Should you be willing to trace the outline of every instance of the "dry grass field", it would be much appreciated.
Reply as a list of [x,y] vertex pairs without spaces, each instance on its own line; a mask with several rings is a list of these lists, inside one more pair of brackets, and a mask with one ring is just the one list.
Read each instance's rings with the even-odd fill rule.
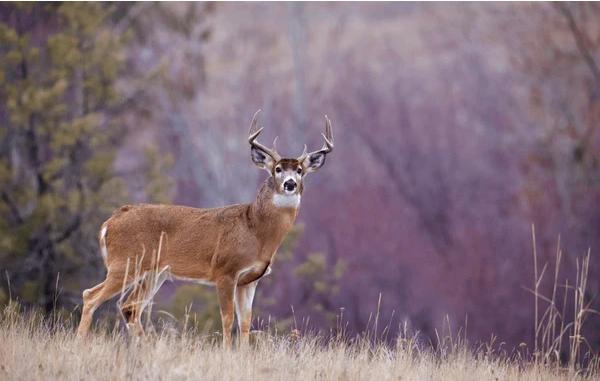
[[385,334],[381,338],[376,336],[379,312],[375,314],[374,329],[354,338],[348,337],[341,323],[330,338],[313,333],[304,334],[296,329],[283,333],[267,327],[252,334],[250,347],[224,351],[219,334],[207,334],[187,326],[187,316],[183,327],[173,328],[173,322],[160,321],[162,326],[156,331],[152,325],[151,304],[146,313],[146,331],[150,333],[143,337],[129,336],[116,324],[100,319],[93,334],[84,339],[75,336],[76,317],[55,313],[45,317],[34,310],[24,311],[17,302],[12,301],[0,310],[0,380],[247,380],[254,379],[285,380],[474,380],[478,381],[523,380],[600,380],[600,356],[591,352],[583,333],[583,327],[588,315],[599,313],[589,308],[586,298],[590,253],[577,262],[576,281],[562,288],[572,301],[573,321],[568,320],[567,305],[558,300],[558,279],[563,252],[557,250],[554,268],[554,285],[551,297],[544,297],[539,289],[548,265],[539,265],[533,230],[534,287],[530,290],[535,297],[535,341],[533,349],[524,344],[514,349],[507,348],[492,336],[490,343],[472,344],[459,334],[454,334],[447,320],[447,333],[438,332],[434,344],[405,328],[392,343]]
[[169,322],[162,321],[158,331],[152,326],[151,307],[146,312],[147,335],[143,337],[128,336],[115,324],[102,319],[96,323],[95,332],[83,340],[75,336],[76,317],[56,313],[46,317],[34,310],[24,311],[17,302],[12,301],[0,311],[0,380],[171,380],[243,380],[258,379],[281,380],[474,380],[478,381],[523,380],[600,380],[600,357],[590,351],[582,331],[588,315],[599,313],[589,308],[586,298],[590,253],[577,261],[576,282],[563,287],[573,304],[573,321],[567,321],[567,305],[557,299],[562,252],[557,250],[554,268],[554,285],[551,297],[544,297],[539,289],[548,265],[539,265],[533,230],[534,287],[530,290],[535,297],[535,347],[531,348],[524,344],[514,350],[505,347],[492,336],[490,343],[472,344],[459,334],[454,334],[447,320],[447,333],[439,332],[434,344],[405,329],[393,342],[376,336],[379,312],[375,314],[374,329],[354,338],[348,337],[341,323],[331,339],[312,333],[303,334],[297,329],[281,333],[267,327],[253,333],[250,347],[225,350],[221,348],[221,338],[216,334],[207,334],[186,326],[177,329]]
[[251,348],[223,351],[215,337],[181,333],[171,330],[141,338],[131,339],[117,331],[110,333],[101,330],[84,340],[77,339],[70,324],[50,323],[33,314],[23,315],[14,304],[2,310],[0,326],[0,380],[171,380],[243,380],[258,379],[281,380],[425,380],[581,380],[600,379],[597,360],[592,361],[586,370],[527,362],[517,351],[510,354],[496,351],[485,345],[472,349],[461,341],[448,337],[435,349],[428,345],[418,344],[415,338],[399,338],[394,345],[372,344],[373,340],[327,340],[310,337],[256,333]]

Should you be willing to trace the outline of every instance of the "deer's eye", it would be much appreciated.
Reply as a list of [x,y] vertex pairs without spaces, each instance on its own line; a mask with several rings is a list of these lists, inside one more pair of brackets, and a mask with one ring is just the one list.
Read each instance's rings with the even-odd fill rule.
[[302,174],[302,169],[300,166],[298,169],[297,167],[297,172],[298,174]]
[[275,170],[276,173],[281,173],[282,171],[281,167],[276,167]]

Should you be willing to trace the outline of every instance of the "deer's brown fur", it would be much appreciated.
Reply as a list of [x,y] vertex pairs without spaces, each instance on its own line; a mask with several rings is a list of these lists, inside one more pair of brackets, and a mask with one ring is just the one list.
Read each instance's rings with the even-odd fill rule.
[[[146,204],[125,206],[116,211],[106,222],[107,267],[109,271],[114,268],[123,268],[127,260],[133,261],[136,256],[140,258],[142,252],[157,252],[161,233],[165,232],[158,268],[169,266],[171,274],[177,277],[201,280],[212,283],[217,283],[221,277],[228,277],[258,263],[268,267],[276,250],[295,221],[297,209],[275,207],[271,201],[273,192],[273,178],[267,178],[255,201],[250,204],[240,204],[208,209],[168,205],[154,205]],[[147,271],[156,266],[151,255],[146,255],[142,263],[142,271]],[[237,283],[249,283],[253,280],[250,273]]]
[[[140,322],[141,313],[160,285],[168,276],[216,285],[221,311],[224,345],[230,348],[234,309],[238,314],[242,342],[247,343],[251,319],[251,306],[257,281],[266,273],[280,244],[295,222],[298,204],[276,204],[274,197],[297,197],[298,203],[303,189],[302,176],[323,166],[324,156],[333,148],[330,124],[328,120],[324,148],[296,159],[281,159],[276,151],[268,149],[255,141],[259,131],[251,135],[249,140],[253,151],[253,161],[260,167],[269,171],[270,176],[263,184],[254,202],[207,209],[169,205],[138,204],[122,206],[102,225],[99,240],[107,270],[106,280],[83,293],[84,304],[78,334],[83,337],[89,330],[94,310],[105,301],[132,285],[133,290],[121,308],[129,328],[133,327],[136,332],[143,332]],[[294,181],[293,189],[285,189],[285,181]],[[152,273],[157,277],[147,277]]]

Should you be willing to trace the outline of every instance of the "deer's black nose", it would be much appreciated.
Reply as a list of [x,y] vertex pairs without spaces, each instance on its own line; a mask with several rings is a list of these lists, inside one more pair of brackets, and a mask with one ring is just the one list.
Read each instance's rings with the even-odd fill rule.
[[289,191],[293,191],[296,189],[297,185],[295,181],[291,179],[290,179],[283,183],[284,187],[284,190]]

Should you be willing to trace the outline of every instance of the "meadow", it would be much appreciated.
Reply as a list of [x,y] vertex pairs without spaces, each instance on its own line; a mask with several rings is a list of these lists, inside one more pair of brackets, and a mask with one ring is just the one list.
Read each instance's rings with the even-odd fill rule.
[[[600,244],[600,6],[595,2],[478,3],[448,4],[402,2],[246,2],[0,2],[0,380],[242,379],[567,380],[600,379],[600,261],[592,259]],[[82,291],[103,281],[107,269],[97,243],[102,224],[119,206],[143,203],[212,207],[253,202],[267,174],[253,167],[248,137],[251,116],[260,108],[264,142],[276,141],[285,157],[297,157],[304,146],[319,148],[326,114],[335,132],[335,154],[307,181],[296,223],[279,249],[272,274],[260,281],[255,300],[251,347],[222,350],[218,302],[213,289],[167,282],[146,313],[146,337],[129,337],[111,300],[95,315],[92,335],[83,341],[74,335],[82,306]],[[132,290],[123,287],[118,304]]]
[[221,348],[219,334],[208,335],[186,330],[164,329],[141,338],[128,336],[117,329],[99,329],[87,339],[77,339],[73,325],[58,318],[44,319],[41,314],[20,312],[17,304],[12,303],[1,311],[0,322],[0,378],[4,380],[45,380],[50,379],[73,380],[163,380],[167,379],[190,380],[247,380],[251,379],[290,380],[492,380],[596,380],[600,378],[598,358],[587,358],[586,368],[582,367],[532,359],[525,345],[515,350],[508,350],[492,338],[487,344],[472,345],[459,336],[445,335],[433,343],[423,342],[418,335],[405,332],[392,342],[378,340],[367,334],[354,338],[349,338],[339,335],[327,338],[310,332],[304,336],[297,330],[281,333],[254,330],[250,346],[229,351]]
[[[166,311],[152,312],[152,302],[144,314],[145,336],[128,335],[119,319],[101,318],[96,320],[93,334],[81,339],[74,334],[79,315],[56,309],[49,315],[38,309],[28,309],[12,299],[0,312],[0,380],[43,380],[50,379],[73,380],[145,380],[149,379],[228,380],[268,379],[273,380],[495,380],[600,380],[600,358],[585,338],[583,327],[589,316],[597,313],[586,300],[590,253],[578,260],[575,283],[560,285],[558,279],[563,253],[557,248],[554,270],[540,263],[536,248],[535,231],[532,227],[534,271],[534,285],[531,291],[535,308],[534,343],[532,348],[524,342],[512,349],[493,334],[487,342],[474,343],[469,341],[466,328],[453,328],[449,317],[433,341],[410,329],[406,323],[399,327],[397,337],[389,338],[392,327],[386,326],[381,330],[379,306],[363,333],[354,336],[347,331],[343,316],[339,316],[335,327],[326,332],[309,327],[306,321],[283,330],[256,318],[250,345],[227,350],[222,348],[220,333],[207,331],[189,322],[193,319],[187,314],[180,322]],[[554,272],[554,284],[551,296],[544,296],[538,285]],[[117,306],[128,292],[124,288],[118,300]],[[573,305],[568,305],[561,301],[571,300]],[[563,299],[557,297],[562,289]]]

